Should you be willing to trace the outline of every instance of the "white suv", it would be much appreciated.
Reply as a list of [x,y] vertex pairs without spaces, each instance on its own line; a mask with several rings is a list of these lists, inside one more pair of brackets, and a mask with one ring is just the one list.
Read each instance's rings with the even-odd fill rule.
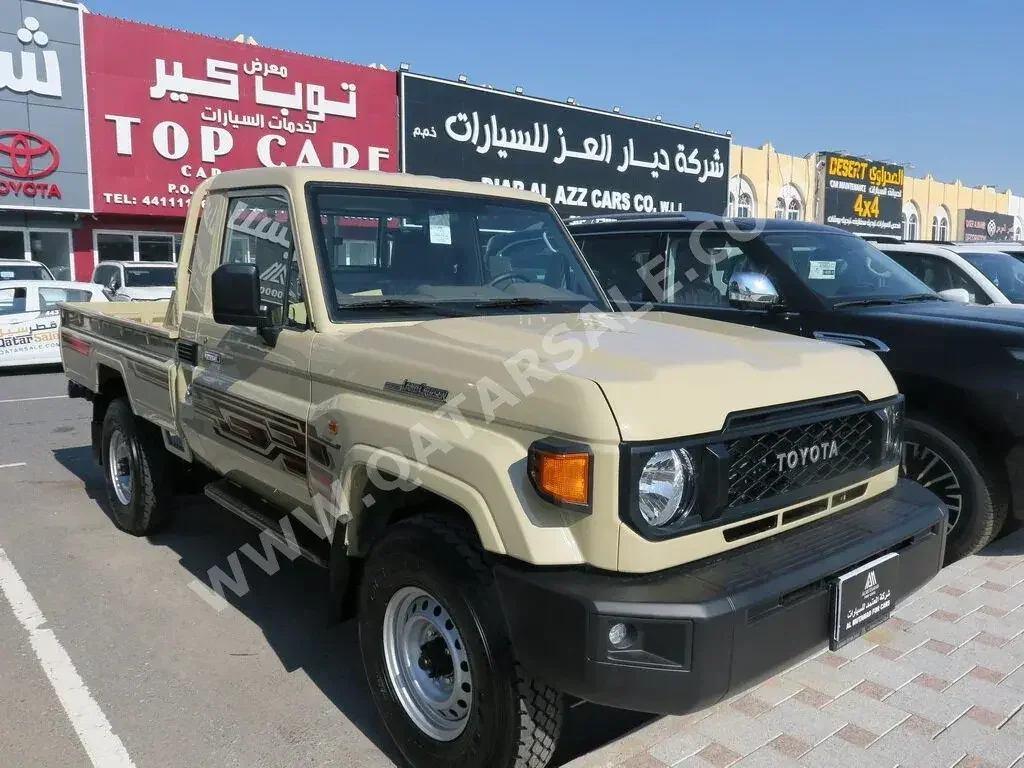
[[975,244],[931,243],[914,241],[895,242],[879,239],[872,244],[911,272],[935,291],[940,292],[961,289],[966,291],[972,303],[1024,306],[1024,262],[993,245]]

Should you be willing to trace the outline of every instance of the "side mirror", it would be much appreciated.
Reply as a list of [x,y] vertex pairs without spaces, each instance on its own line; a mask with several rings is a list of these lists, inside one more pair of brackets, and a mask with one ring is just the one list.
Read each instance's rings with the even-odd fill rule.
[[728,298],[730,303],[742,308],[766,310],[779,304],[780,300],[778,292],[769,278],[762,274],[750,272],[743,272],[732,275],[728,288]]
[[971,303],[972,299],[971,295],[966,289],[960,288],[941,290],[939,291],[939,295],[944,298],[960,303]]
[[212,276],[212,301],[214,321],[219,324],[253,327],[263,326],[264,318],[260,305],[260,278],[257,264],[227,263],[217,267]]

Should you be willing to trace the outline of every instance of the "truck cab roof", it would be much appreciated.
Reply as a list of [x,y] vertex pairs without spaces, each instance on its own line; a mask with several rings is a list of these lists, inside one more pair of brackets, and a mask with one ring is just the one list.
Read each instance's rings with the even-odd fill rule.
[[400,173],[336,169],[313,167],[296,167],[283,166],[270,168],[257,168],[223,172],[207,180],[201,188],[213,193],[217,190],[282,186],[301,189],[310,183],[322,183],[348,185],[359,187],[405,188],[411,191],[425,191],[505,198],[530,202],[548,203],[543,196],[528,191],[481,183]]

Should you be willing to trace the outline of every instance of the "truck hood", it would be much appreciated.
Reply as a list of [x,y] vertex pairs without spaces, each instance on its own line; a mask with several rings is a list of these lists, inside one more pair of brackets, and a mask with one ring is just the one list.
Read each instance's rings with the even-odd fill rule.
[[[602,314],[528,314],[457,318],[382,326],[344,333],[341,350],[330,341],[331,351],[317,367],[340,353],[346,361],[344,378],[362,386],[427,403],[421,395],[395,391],[407,382],[444,391],[449,402],[456,398],[461,412],[580,438],[640,441],[705,433],[721,429],[729,413],[857,391],[872,400],[896,394],[894,381],[876,356],[866,351],[738,325],[662,312]],[[604,417],[610,407],[615,425],[608,431]]]

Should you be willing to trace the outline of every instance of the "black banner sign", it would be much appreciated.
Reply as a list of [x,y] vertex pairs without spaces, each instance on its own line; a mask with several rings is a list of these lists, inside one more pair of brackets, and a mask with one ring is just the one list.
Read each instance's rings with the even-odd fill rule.
[[818,153],[818,167],[819,201],[818,222],[850,231],[874,234],[902,234],[902,223],[904,182],[904,170],[902,166],[872,161],[857,157],[830,153]]
[[1012,215],[988,212],[972,209],[961,209],[959,213],[960,225],[960,239],[964,241],[1012,241],[1014,237],[1014,228],[1015,220]]
[[688,210],[725,214],[728,193],[730,137],[497,91],[487,88],[403,73],[401,79],[401,163],[404,172],[462,179],[533,191],[547,197],[564,217],[590,215],[599,212],[663,212]]

